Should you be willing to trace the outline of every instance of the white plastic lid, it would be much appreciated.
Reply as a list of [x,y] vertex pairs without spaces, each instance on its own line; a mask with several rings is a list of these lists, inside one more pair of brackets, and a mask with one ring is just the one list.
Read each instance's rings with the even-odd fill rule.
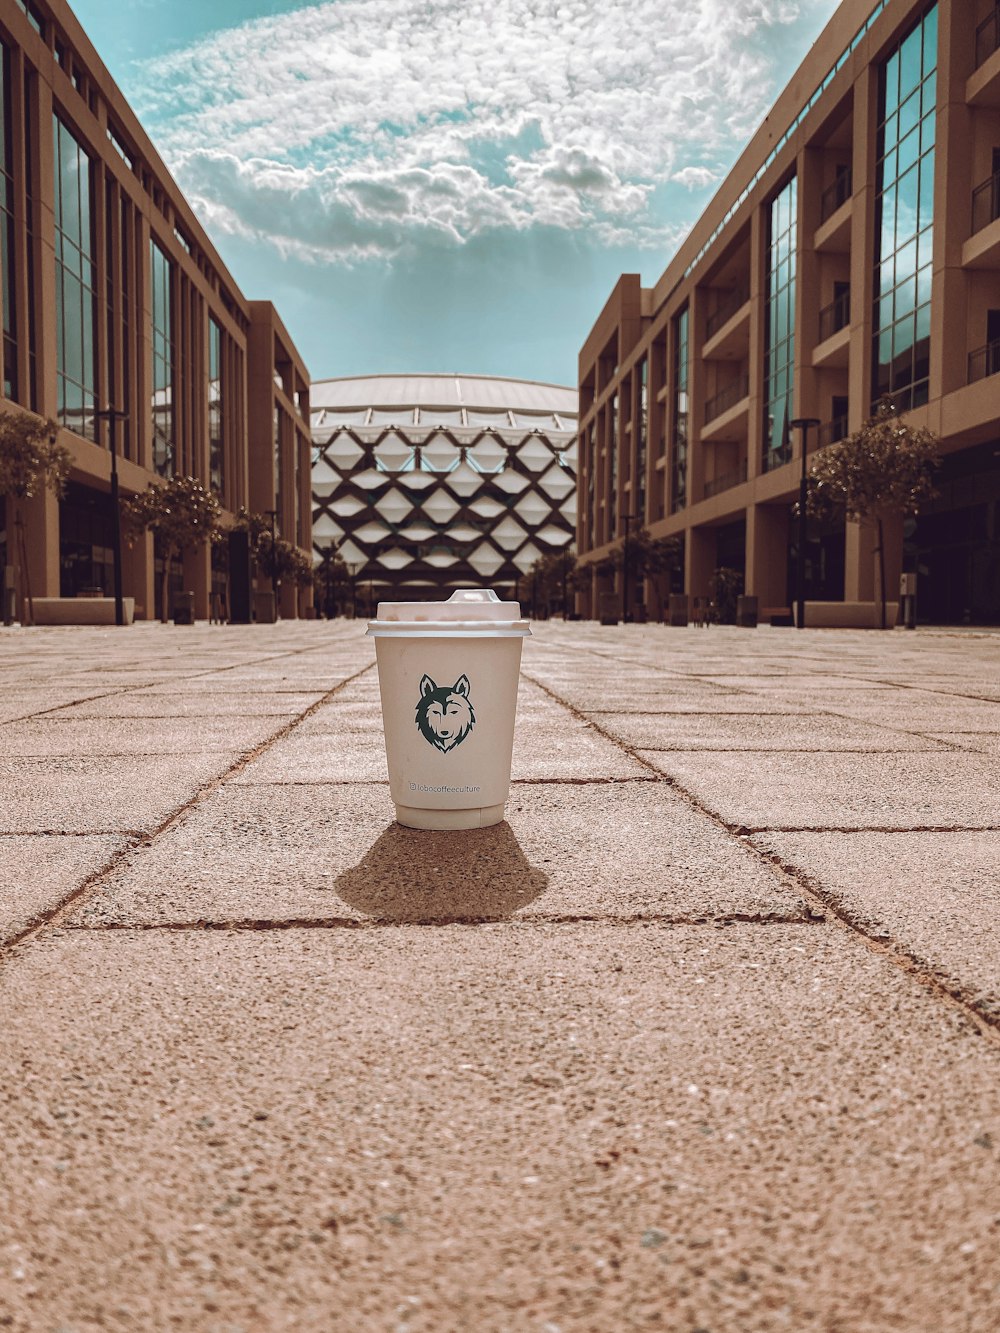
[[456,590],[446,602],[379,602],[376,620],[368,622],[368,633],[374,636],[468,634],[492,637],[530,636],[528,621],[521,618],[520,603],[513,601],[502,602],[492,589],[472,588]]

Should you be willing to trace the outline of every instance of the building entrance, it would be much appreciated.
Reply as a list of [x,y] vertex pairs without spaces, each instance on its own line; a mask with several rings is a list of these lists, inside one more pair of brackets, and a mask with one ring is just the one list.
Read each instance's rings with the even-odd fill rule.
[[110,495],[70,481],[59,504],[60,596],[72,597],[88,590],[98,590],[105,595],[113,595],[113,574],[112,521]]
[[904,554],[905,567],[918,572],[917,612],[920,623],[1000,625],[1000,441],[964,451],[944,458],[937,475],[938,497],[922,510]]

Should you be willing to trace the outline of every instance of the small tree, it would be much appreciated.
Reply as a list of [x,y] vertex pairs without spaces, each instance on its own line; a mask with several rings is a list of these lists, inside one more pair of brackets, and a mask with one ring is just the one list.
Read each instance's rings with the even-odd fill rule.
[[529,573],[537,592],[537,599],[544,608],[546,616],[551,615],[555,606],[560,606],[565,617],[569,592],[573,589],[573,576],[576,566],[576,556],[570,549],[559,552],[551,552],[539,557],[532,566]]
[[161,620],[165,622],[169,619],[168,599],[169,581],[173,560],[181,558],[184,552],[219,539],[221,512],[219,501],[200,481],[192,477],[175,477],[167,481],[151,484],[149,488],[126,501],[122,507],[123,527],[132,540],[142,532],[149,530],[159,539],[163,555],[163,572],[161,582]]
[[324,615],[332,617],[341,601],[349,596],[351,584],[350,573],[344,560],[332,544],[324,548],[319,565],[313,566],[314,599],[317,606],[321,607]]
[[[58,425],[50,419],[42,419],[24,411],[0,412],[0,496],[9,496],[13,502],[7,506],[8,560],[16,569],[20,562],[11,552],[11,541],[19,540],[21,560],[25,558],[21,502],[47,489],[61,497],[70,470],[71,456],[68,450],[57,442]],[[24,561],[24,574],[29,621],[33,619],[33,609],[27,565]]]
[[[630,534],[627,546],[627,580],[630,588],[639,588],[642,580],[646,578],[654,579],[659,575],[671,573],[683,567],[683,540],[678,536],[653,538],[644,526]],[[596,564],[598,572],[602,577],[625,570],[626,545],[624,541]]]
[[715,606],[719,622],[723,624],[736,624],[737,600],[743,590],[743,574],[737,569],[724,566],[715,569],[709,581],[710,596]]
[[917,514],[918,508],[935,494],[933,475],[940,448],[940,439],[927,429],[912,427],[901,421],[892,402],[884,399],[859,430],[844,440],[821,450],[809,472],[808,508],[811,513],[827,518],[840,515],[859,522],[874,520],[876,524],[881,628],[887,628],[886,608],[884,519]]

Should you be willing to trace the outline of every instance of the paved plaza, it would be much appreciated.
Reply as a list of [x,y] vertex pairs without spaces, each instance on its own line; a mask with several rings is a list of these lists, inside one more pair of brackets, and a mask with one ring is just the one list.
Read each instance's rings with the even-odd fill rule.
[[471,833],[412,832],[395,824],[387,786],[373,646],[358,622],[0,631],[0,1329],[17,1333],[89,1333],[93,1330],[352,1333],[774,1333],[996,1333],[1000,1318],[1000,635],[973,631],[864,632],[542,623],[525,647],[508,822]]

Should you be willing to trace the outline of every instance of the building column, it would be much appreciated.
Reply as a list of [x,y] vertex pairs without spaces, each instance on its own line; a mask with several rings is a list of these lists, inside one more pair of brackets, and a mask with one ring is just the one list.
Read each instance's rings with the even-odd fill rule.
[[709,593],[709,584],[716,565],[716,537],[712,528],[691,526],[686,532],[685,589],[689,596],[707,597]]
[[278,606],[279,614],[282,619],[296,619],[298,615],[298,589],[296,584],[288,579],[283,579],[278,589]]
[[[21,526],[20,533],[16,527],[11,528],[9,536],[16,543],[13,549],[20,580],[19,591],[20,595],[19,612],[23,623],[27,623],[27,593],[29,585],[32,597],[56,597],[60,595],[59,524],[59,501],[49,489],[44,490],[32,498],[14,501],[14,509]],[[22,550],[26,554],[27,570],[22,566]],[[23,533],[23,549],[20,543],[19,534]]]
[[780,608],[789,605],[787,581],[787,563],[789,528],[789,509],[787,505],[761,505],[750,506],[747,512],[746,547],[746,573],[745,584],[748,594],[756,596],[760,607]]
[[123,595],[135,598],[135,617],[156,620],[159,612],[157,603],[158,589],[155,577],[154,552],[154,539],[152,533],[147,531],[135,537],[129,544],[123,544]]
[[205,542],[197,548],[184,552],[182,565],[183,571],[184,591],[194,591],[194,619],[207,620],[210,614],[211,570],[211,552],[209,543]]

